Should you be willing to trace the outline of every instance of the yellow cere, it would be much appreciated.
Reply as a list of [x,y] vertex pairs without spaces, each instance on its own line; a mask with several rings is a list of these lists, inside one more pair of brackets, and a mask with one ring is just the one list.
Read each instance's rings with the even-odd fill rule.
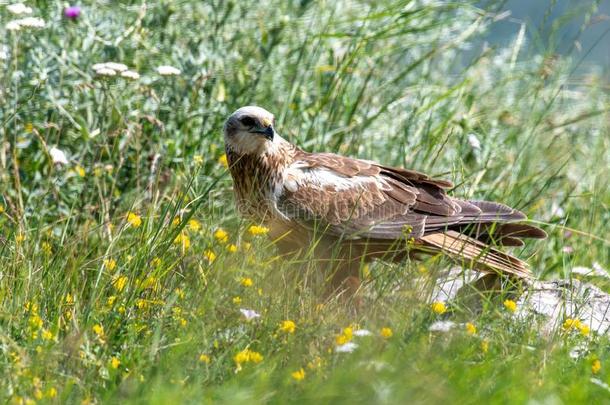
[[268,118],[267,119],[266,117],[262,119],[262,123],[264,127],[270,127],[268,126],[272,125],[272,121]]

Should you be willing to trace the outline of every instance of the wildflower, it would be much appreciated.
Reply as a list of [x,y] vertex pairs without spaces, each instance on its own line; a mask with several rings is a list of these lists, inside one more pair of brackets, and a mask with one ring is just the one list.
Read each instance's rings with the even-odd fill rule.
[[237,305],[241,304],[242,300],[241,297],[237,296],[236,296],[232,298],[232,302]]
[[68,160],[65,153],[61,150],[54,146],[49,149],[49,153],[54,164],[68,164]]
[[74,298],[71,293],[67,293],[65,296],[64,300],[67,305],[71,305],[74,304]]
[[366,336],[371,336],[372,334],[369,330],[365,329],[359,329],[354,331],[353,332],[353,336],[363,337]]
[[179,320],[179,323],[181,327],[185,327],[187,325],[188,321],[184,318],[181,317]]
[[57,396],[57,392],[56,388],[52,387],[51,387],[47,390],[46,395],[49,398],[55,398]]
[[107,300],[107,306],[112,307],[114,304],[116,300],[116,296],[109,296]]
[[159,74],[163,76],[171,76],[178,75],[182,74],[180,70],[174,67],[167,65],[162,65],[157,68],[158,75]]
[[591,366],[591,370],[593,374],[598,374],[602,367],[601,361],[598,359],[594,359]]
[[[43,19],[35,17],[27,17],[18,20],[14,20],[9,23],[12,23],[16,24],[19,28],[23,27],[30,28],[44,28],[45,26],[45,22]],[[7,25],[7,30],[8,28],[8,23]]]
[[84,178],[86,174],[86,172],[84,168],[82,166],[78,165],[75,168],[75,170],[78,176],[82,178]]
[[120,366],[121,362],[117,357],[113,356],[110,361],[110,364],[113,369],[117,369]]
[[92,68],[93,70],[108,69],[115,71],[115,73],[120,72],[118,73],[123,72],[128,70],[128,68],[125,64],[114,62],[106,62],[102,63],[98,63],[93,65]]
[[253,225],[248,228],[248,232],[252,235],[255,236],[267,234],[269,230],[267,227],[261,226]]
[[126,217],[128,223],[135,228],[139,227],[142,223],[142,221],[141,217],[137,214],[133,212],[128,212],[127,217],[127,219]]
[[201,155],[194,155],[193,157],[193,161],[198,165],[202,165],[204,162],[203,156]]
[[127,70],[120,73],[121,77],[132,80],[137,80],[141,77],[140,76],[137,72],[129,70]]
[[115,277],[112,283],[113,287],[119,292],[123,291],[128,281],[127,277],[123,275],[124,276],[121,276]]
[[342,333],[335,338],[337,346],[338,345],[344,345],[349,342],[351,341],[353,335],[353,331],[351,327],[347,327],[342,330]]
[[11,4],[6,7],[7,11],[8,11],[13,14],[17,15],[26,14],[31,14],[33,10],[31,8],[27,6],[22,3],[14,3],[16,4]]
[[26,236],[22,233],[18,233],[15,237],[15,242],[17,243],[21,243],[25,241],[26,240]]
[[[253,319],[259,318],[261,315],[255,311],[250,309],[246,309],[240,308],[239,312],[240,311],[247,321],[249,321]],[[234,302],[235,304],[235,300],[234,298]],[[239,301],[241,302],[241,298]],[[235,297],[238,298],[240,297]]]
[[35,399],[37,400],[41,400],[43,397],[43,393],[39,388],[35,388],[33,394]]
[[431,304],[431,308],[433,312],[440,315],[444,314],[447,310],[446,306],[444,302],[437,301]]
[[52,340],[53,338],[53,333],[50,331],[46,329],[43,329],[41,336],[43,340]]
[[295,380],[297,381],[301,381],[305,378],[306,374],[303,368],[300,368],[300,369],[291,373],[291,377]]
[[291,320],[285,320],[280,323],[280,327],[279,329],[283,332],[290,334],[294,333],[296,329],[296,323]]
[[510,299],[506,299],[503,303],[504,307],[509,311],[513,313],[516,311],[517,307],[517,306],[516,302]]
[[15,20],[16,21],[10,21],[6,24],[5,28],[9,31],[19,31],[21,28],[20,24]]
[[243,278],[240,280],[240,284],[245,287],[251,287],[253,284],[253,280],[250,278]]
[[213,251],[209,250],[205,250],[203,254],[204,257],[210,264],[214,262],[216,258],[216,254]]
[[229,253],[236,253],[238,249],[236,245],[234,244],[228,244],[226,248]]
[[226,154],[224,154],[219,157],[218,162],[220,165],[226,168],[228,168],[228,160]]
[[241,364],[251,362],[257,364],[263,361],[263,356],[259,353],[246,348],[235,355],[233,359],[237,365],[239,370]]
[[382,337],[387,339],[392,337],[393,336],[393,332],[391,328],[387,327],[383,327],[380,331],[380,334]]
[[0,214],[4,213],[5,211],[5,210],[4,206],[0,204]]
[[190,245],[190,239],[188,235],[184,232],[179,233],[174,240],[174,244],[179,245],[181,245],[182,249],[185,250],[189,249]]
[[101,324],[97,324],[93,326],[92,329],[95,335],[99,337],[99,338],[103,338],[104,336],[104,329],[102,325]]
[[485,339],[481,341],[481,350],[483,353],[487,353],[489,349],[489,341],[486,339]]
[[155,257],[150,261],[151,266],[155,267],[159,267],[162,263],[162,261],[159,257]]
[[567,318],[564,322],[562,327],[565,331],[569,331],[575,329],[580,329],[582,325],[580,320],[579,319]]
[[228,240],[228,233],[224,230],[222,228],[218,228],[214,233],[214,238],[218,240],[218,241],[222,243],[226,243]]
[[110,258],[103,260],[103,265],[108,271],[112,271],[116,268],[117,264],[117,263],[114,259]]
[[583,336],[588,336],[590,333],[590,327],[588,325],[584,324],[582,324],[580,328],[580,331]]
[[354,351],[358,346],[356,343],[350,342],[346,342],[346,343],[339,345],[335,347],[335,351],[338,353],[350,353]]
[[466,323],[465,327],[467,334],[471,335],[475,335],[477,331],[476,327],[473,323],[469,322],[467,323]]
[[200,354],[199,359],[199,361],[203,363],[208,364],[210,363],[210,357],[208,355],[204,354]]
[[75,20],[79,18],[81,11],[80,7],[76,6],[70,6],[64,9],[64,17],[71,20]]
[[51,245],[47,242],[46,241],[41,243],[41,249],[43,253],[47,256],[50,256],[52,253],[52,249]]
[[36,329],[36,330],[40,329],[43,325],[43,321],[41,317],[37,314],[34,314],[30,316],[29,320],[29,324],[31,329]]
[[116,71],[112,69],[103,67],[105,68],[100,68],[96,70],[95,71],[96,74],[100,76],[106,76],[111,77],[116,76]]
[[191,220],[190,218],[187,224],[188,228],[193,232],[198,232],[202,227],[200,222],[196,219],[192,218]]
[[455,327],[455,323],[451,321],[436,321],[429,326],[429,331],[432,332],[447,332],[454,328]]

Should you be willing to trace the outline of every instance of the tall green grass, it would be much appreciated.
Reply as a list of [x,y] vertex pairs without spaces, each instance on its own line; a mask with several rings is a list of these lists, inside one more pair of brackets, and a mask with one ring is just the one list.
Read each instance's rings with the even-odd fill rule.
[[[44,29],[5,30],[7,22],[15,18],[1,5],[0,130],[0,397],[10,402],[282,402],[295,401],[326,402],[524,402],[528,400],[600,401],[608,396],[607,337],[561,332],[544,335],[535,319],[517,319],[499,304],[475,315],[456,307],[453,314],[435,315],[426,300],[436,275],[450,264],[435,261],[397,266],[379,262],[365,269],[364,307],[356,313],[346,301],[326,296],[315,263],[279,258],[270,241],[252,234],[234,211],[230,179],[222,163],[222,122],[237,107],[254,103],[275,112],[281,136],[311,151],[332,151],[423,171],[455,181],[454,195],[503,201],[522,209],[549,232],[549,239],[518,252],[541,278],[568,277],[574,265],[610,267],[607,232],[610,154],[608,82],[599,71],[575,72],[582,54],[559,56],[529,46],[528,36],[517,35],[509,47],[497,49],[482,46],[482,39],[497,11],[481,9],[470,3],[414,1],[336,2],[293,1],[125,2],[85,2],[77,22],[62,18],[63,3],[38,1],[28,4],[47,22]],[[142,76],[137,81],[96,76],[91,66],[105,61],[123,62]],[[369,329],[374,336],[351,338],[360,345],[354,353],[335,353],[336,339],[349,327]],[[447,335],[428,332],[430,323],[446,317],[475,324],[477,332],[470,336],[462,326]],[[235,355],[247,348],[265,357],[260,363],[236,364]],[[67,153],[69,164],[53,164],[50,153],[53,146]],[[160,76],[155,68],[171,64],[182,71],[178,76]],[[262,316],[246,322],[238,309],[254,309]],[[285,319],[297,323],[294,334],[280,330]],[[569,351],[584,343],[585,355],[573,360]],[[143,220],[137,227],[127,221],[129,211]],[[594,3],[587,7],[583,31],[595,10]],[[303,368],[306,377],[298,382],[290,374]],[[391,338],[379,336],[382,326],[394,330]],[[595,375],[590,366],[599,358],[603,368]]]

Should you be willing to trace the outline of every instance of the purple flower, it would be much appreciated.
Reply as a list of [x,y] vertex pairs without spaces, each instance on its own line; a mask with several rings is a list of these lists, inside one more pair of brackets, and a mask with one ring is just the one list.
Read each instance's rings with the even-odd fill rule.
[[80,7],[76,6],[71,6],[64,9],[64,15],[67,19],[76,20],[80,15],[81,11]]

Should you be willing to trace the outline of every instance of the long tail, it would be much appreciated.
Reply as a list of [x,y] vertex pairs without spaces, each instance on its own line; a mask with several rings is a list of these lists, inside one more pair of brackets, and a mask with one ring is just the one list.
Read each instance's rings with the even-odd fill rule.
[[481,271],[488,272],[493,271],[517,276],[521,278],[531,278],[532,276],[527,264],[515,257],[492,247],[479,240],[452,230],[429,234],[421,237],[421,240],[434,250],[438,250],[455,260],[464,264],[468,264]]

